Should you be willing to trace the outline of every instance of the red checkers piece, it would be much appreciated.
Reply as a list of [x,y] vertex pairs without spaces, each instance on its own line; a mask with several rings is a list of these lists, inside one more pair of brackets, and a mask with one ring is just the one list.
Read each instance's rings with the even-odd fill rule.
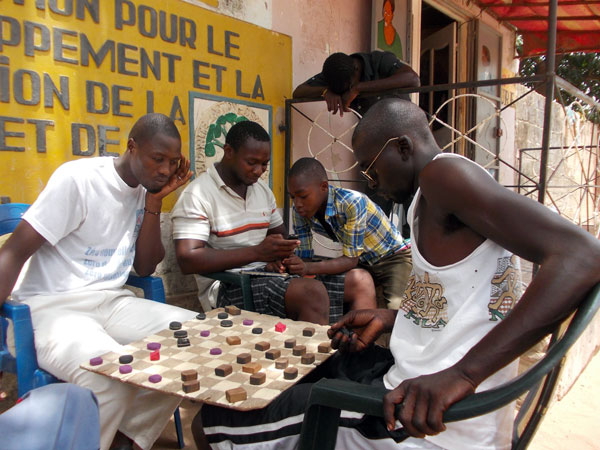
[[159,350],[157,350],[150,353],[150,359],[151,361],[155,361],[160,360],[160,354]]
[[280,322],[278,322],[275,326],[275,331],[278,332],[282,332],[286,330],[286,325]]

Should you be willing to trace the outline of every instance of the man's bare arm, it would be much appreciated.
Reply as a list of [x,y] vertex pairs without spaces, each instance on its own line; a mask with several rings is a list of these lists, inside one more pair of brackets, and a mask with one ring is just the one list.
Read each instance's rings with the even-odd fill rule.
[[390,76],[386,78],[382,78],[375,80],[360,82],[355,86],[359,94],[367,93],[380,92],[393,89],[408,87],[420,87],[420,81],[419,77],[413,69],[406,65],[402,65]]
[[296,87],[293,93],[293,98],[317,98],[322,97],[323,92],[327,88],[324,86],[311,86],[305,82]]

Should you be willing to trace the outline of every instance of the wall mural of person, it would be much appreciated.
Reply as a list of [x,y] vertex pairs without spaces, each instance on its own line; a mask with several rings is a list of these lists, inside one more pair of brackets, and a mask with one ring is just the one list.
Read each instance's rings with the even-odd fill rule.
[[395,0],[384,0],[382,7],[382,20],[377,22],[378,29],[377,40],[377,47],[385,51],[389,51],[395,54],[399,59],[403,59],[403,49],[401,40],[394,26],[393,21],[395,6]]

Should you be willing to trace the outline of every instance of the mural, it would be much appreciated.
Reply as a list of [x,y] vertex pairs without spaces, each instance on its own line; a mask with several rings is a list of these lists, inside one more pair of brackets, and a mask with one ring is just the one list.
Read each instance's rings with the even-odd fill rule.
[[373,0],[372,27],[372,46],[373,50],[378,50],[389,51],[395,54],[400,60],[407,61],[406,50],[407,22],[407,17],[409,16],[407,0]]

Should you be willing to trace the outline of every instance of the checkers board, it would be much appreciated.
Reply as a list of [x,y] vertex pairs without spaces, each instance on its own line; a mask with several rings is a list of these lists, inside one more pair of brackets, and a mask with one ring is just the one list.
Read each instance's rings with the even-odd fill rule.
[[[241,315],[228,315],[227,320],[234,322],[231,327],[223,327],[217,315],[224,312],[224,308],[216,308],[207,313],[205,319],[195,319],[182,323],[181,330],[187,331],[190,346],[178,348],[173,329],[167,329],[125,346],[126,352],[133,356],[130,373],[120,374],[119,354],[112,352],[102,355],[102,364],[92,366],[89,361],[81,364],[81,368],[127,383],[181,397],[239,410],[250,410],[264,407],[282,392],[294,384],[335,352],[332,348],[326,353],[318,353],[319,344],[329,345],[330,341],[326,333],[329,327],[241,310]],[[276,368],[276,360],[267,359],[266,351],[256,350],[256,343],[268,342],[271,350],[279,350],[282,358],[288,359],[288,368],[296,368],[299,374],[293,379],[284,379],[284,369]],[[237,356],[244,353],[250,353],[252,363],[258,363],[266,376],[264,383],[257,385],[250,384],[250,374],[242,370],[243,364],[237,362]],[[190,369],[198,371],[199,389],[193,392],[183,392],[181,372]],[[307,353],[312,353],[315,358],[313,363],[302,363],[302,357],[293,355],[293,348],[285,348],[285,340],[296,339],[296,345],[305,346]],[[240,387],[247,392],[247,400],[229,402],[225,392]],[[152,351],[146,348],[148,343],[160,343],[160,360],[150,361]],[[225,377],[216,375],[215,368],[227,363],[232,366],[232,372]],[[227,344],[226,338],[238,335],[241,342],[236,345]],[[149,382],[149,376],[159,374],[163,378],[157,383]],[[277,323],[286,325],[283,332],[274,331]],[[306,328],[312,328],[315,333],[311,336],[303,335]],[[223,352],[218,355],[210,354],[213,348],[220,348]],[[262,328],[262,334],[255,334],[251,331],[256,328]],[[254,322],[250,325],[243,325],[250,320]]]

